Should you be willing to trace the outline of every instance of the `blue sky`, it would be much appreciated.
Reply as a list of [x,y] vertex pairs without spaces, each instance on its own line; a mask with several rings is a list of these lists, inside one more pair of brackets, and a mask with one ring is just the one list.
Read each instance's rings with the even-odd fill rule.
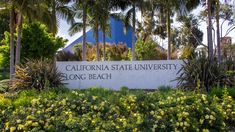
[[[69,26],[64,20],[60,20],[58,34],[56,35],[64,38],[69,40],[68,41],[67,45],[71,43],[75,40],[82,35],[82,32],[80,32],[72,36],[71,37],[68,33]],[[207,33],[206,29],[207,25],[206,22],[201,22],[199,27],[200,29],[201,30],[202,30],[204,34],[203,39],[203,43],[205,44],[207,43],[207,39],[206,35]],[[233,30],[228,36],[232,37],[232,42],[235,43],[235,30]],[[200,11],[201,9],[202,11],[202,7],[199,7],[192,12],[194,15],[198,15]],[[224,23],[223,28],[223,33],[224,35],[226,31],[229,27],[228,28],[228,23],[226,23],[228,22]],[[167,40],[163,40],[163,45],[161,46],[166,47],[167,47]],[[179,26],[179,23],[175,22],[172,25],[172,26],[177,27]],[[138,16],[140,17],[140,15],[138,12],[137,15]],[[214,26],[215,28],[215,25]]]

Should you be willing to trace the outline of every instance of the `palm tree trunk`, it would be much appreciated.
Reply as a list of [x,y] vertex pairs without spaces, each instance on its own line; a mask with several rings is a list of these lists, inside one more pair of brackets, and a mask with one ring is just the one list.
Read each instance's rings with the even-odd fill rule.
[[170,11],[168,8],[167,13],[167,29],[168,43],[168,47],[167,60],[171,60],[171,24],[170,15]]
[[97,22],[96,21],[95,33],[96,35],[95,34],[96,44],[97,48],[96,46],[97,54],[97,61],[100,61],[100,57],[99,46],[99,30],[98,26],[99,26]]
[[14,66],[14,30],[15,32],[14,28],[15,30],[14,18],[15,14],[14,16],[14,9],[12,8],[10,12],[10,80],[12,81],[14,78],[15,69]]
[[105,62],[106,60],[106,32],[104,28],[103,33],[103,51],[104,49],[103,53],[104,55],[103,54],[104,60]]
[[82,60],[85,61],[86,61],[86,28],[87,14],[87,8],[86,4],[83,8],[83,39],[82,54]]
[[208,45],[208,56],[209,60],[212,60],[213,54],[213,50],[212,35],[212,23],[211,18],[212,20],[211,15],[211,0],[207,0],[207,7],[208,15],[207,13],[208,19],[207,33]]
[[16,56],[15,65],[18,65],[20,62],[20,55],[21,45],[21,41],[22,27],[22,15],[23,14],[19,13],[18,20],[18,28],[17,41],[16,52]]
[[219,0],[217,0],[216,3],[216,20],[217,34],[217,43],[218,57],[218,62],[220,65],[221,61],[221,53],[220,38],[220,30],[219,21],[219,17],[220,5]]
[[135,32],[136,28],[135,30],[136,26],[135,27],[136,23],[135,25],[136,21],[136,13],[135,6],[133,3],[133,16],[132,20],[133,26],[132,39],[132,61],[135,61]]

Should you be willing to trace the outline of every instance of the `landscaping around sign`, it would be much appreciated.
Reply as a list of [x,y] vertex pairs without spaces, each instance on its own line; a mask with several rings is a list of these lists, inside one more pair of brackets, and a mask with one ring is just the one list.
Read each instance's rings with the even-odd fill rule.
[[63,81],[68,88],[82,88],[82,89],[94,86],[111,88],[117,90],[121,87],[126,86],[132,89],[155,89],[160,86],[169,86],[176,87],[178,81],[173,81],[176,79],[178,71],[179,71],[184,61],[178,60],[169,60],[167,61],[121,61],[99,62],[57,62],[57,67],[59,71],[63,74]]
[[148,92],[141,90],[133,91],[123,87],[120,91],[115,91],[99,88],[90,88],[92,89],[80,90],[70,90],[66,89],[56,90],[47,90],[40,92],[36,90],[24,90],[16,94],[0,94],[0,131],[51,131],[55,132],[68,131],[146,131],[217,131],[231,131],[235,124],[235,103],[233,99],[225,89],[221,98],[213,95],[213,96],[191,92],[184,92],[177,90],[172,90],[164,88],[159,88],[160,90],[153,92]]

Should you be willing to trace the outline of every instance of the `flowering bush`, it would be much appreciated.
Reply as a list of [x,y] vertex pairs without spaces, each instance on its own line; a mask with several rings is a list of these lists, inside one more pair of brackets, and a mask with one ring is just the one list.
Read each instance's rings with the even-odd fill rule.
[[[17,95],[13,95],[9,96],[3,95],[0,96],[0,131],[45,131],[64,131],[68,130],[73,131],[151,131],[207,131],[211,130],[218,131],[227,131],[231,127],[235,127],[235,104],[233,98],[228,95],[226,90],[222,98],[214,97],[203,94],[198,94],[178,91],[158,92],[130,91],[128,90],[114,91],[103,89],[97,89],[93,88],[88,90],[58,91],[52,90],[39,93],[38,91],[23,91]],[[18,103],[23,98],[30,100],[25,103]]]

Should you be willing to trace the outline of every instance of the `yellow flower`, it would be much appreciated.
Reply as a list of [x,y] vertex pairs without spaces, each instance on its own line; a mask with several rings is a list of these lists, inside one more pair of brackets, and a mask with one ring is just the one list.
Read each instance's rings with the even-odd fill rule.
[[135,128],[134,127],[133,132],[137,132],[138,130],[139,129]]
[[23,130],[24,126],[25,125],[19,124],[18,126],[18,130]]
[[206,101],[206,95],[204,94],[202,94],[202,97],[203,101]]
[[211,116],[207,115],[206,114],[205,119],[209,119],[210,117]]
[[162,110],[160,111],[161,115],[164,115],[164,111]]
[[204,120],[205,119],[200,119],[200,124],[203,124]]
[[3,116],[5,114],[5,110],[3,110],[2,112]]
[[11,127],[10,130],[10,132],[14,132],[16,129],[16,127]]
[[39,126],[38,122],[34,122],[33,124],[32,122],[32,126],[36,127]]
[[94,109],[95,110],[99,109],[98,108],[95,104]]
[[180,98],[177,98],[178,103],[180,100]]
[[9,128],[9,122],[6,122],[5,125],[5,129],[8,130]]
[[176,125],[177,126],[181,125],[177,122]]
[[213,115],[210,115],[210,119],[213,120],[215,119]]
[[209,132],[209,130],[207,129],[203,129],[202,132]]
[[183,126],[185,124],[182,122],[180,122],[180,126]]
[[20,122],[21,124],[21,120],[19,119],[15,121],[19,124]]
[[25,125],[28,126],[30,126],[32,123],[31,119],[30,121],[27,121]]
[[189,126],[191,125],[186,122],[184,122],[184,126]]
[[96,96],[92,96],[92,99],[95,100],[99,97]]

